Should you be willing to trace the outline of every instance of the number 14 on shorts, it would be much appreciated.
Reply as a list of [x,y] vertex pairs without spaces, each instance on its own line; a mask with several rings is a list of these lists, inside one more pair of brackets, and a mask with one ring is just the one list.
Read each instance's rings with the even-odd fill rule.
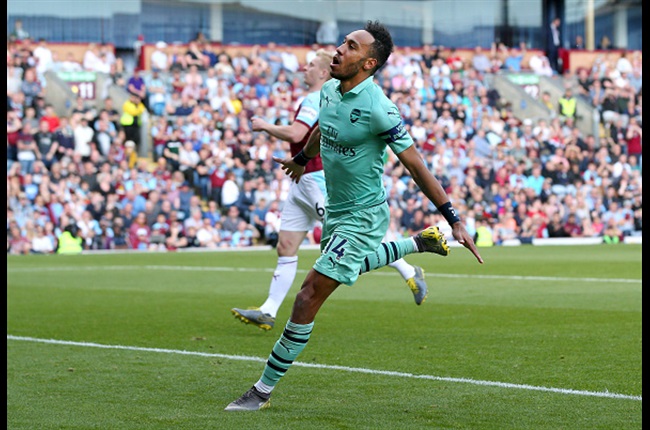
[[349,240],[344,238],[342,239],[337,236],[338,235],[333,235],[323,253],[324,255],[331,251],[333,253],[337,255],[336,259],[338,260],[342,258],[345,252],[345,245]]

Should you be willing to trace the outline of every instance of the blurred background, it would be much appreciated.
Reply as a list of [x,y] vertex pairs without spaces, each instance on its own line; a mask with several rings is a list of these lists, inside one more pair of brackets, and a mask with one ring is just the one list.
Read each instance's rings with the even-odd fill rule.
[[[431,171],[440,179],[474,233],[484,235],[486,246],[566,237],[596,243],[630,240],[641,235],[642,97],[642,5],[640,0],[270,1],[7,1],[7,85],[8,253],[56,252],[61,234],[71,225],[84,250],[133,249],[167,250],[188,247],[223,248],[272,244],[273,232],[264,220],[267,212],[281,209],[288,185],[270,158],[288,154],[288,143],[250,130],[250,118],[256,114],[275,124],[289,124],[305,92],[301,70],[318,48],[333,50],[346,34],[375,19],[388,25],[396,45],[395,52],[374,78],[396,105]],[[399,235],[444,221],[392,157],[388,158],[385,182]],[[249,239],[236,244],[222,222],[231,215],[246,222]],[[167,241],[171,222],[183,227],[183,236],[196,237],[198,231],[205,240]],[[311,244],[319,242],[317,231],[308,238]],[[179,164],[169,151],[185,160]]]

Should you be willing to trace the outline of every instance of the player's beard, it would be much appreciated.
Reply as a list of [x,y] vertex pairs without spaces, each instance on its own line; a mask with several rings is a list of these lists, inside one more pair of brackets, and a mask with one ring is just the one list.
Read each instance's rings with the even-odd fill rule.
[[343,81],[350,79],[357,75],[361,69],[363,64],[366,60],[365,58],[343,67],[343,64],[339,64],[337,71],[332,70],[330,74],[334,78]]

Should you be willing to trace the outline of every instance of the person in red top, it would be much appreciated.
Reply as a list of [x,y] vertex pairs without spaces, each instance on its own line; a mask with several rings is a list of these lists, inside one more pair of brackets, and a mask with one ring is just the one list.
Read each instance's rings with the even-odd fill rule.
[[625,136],[627,144],[627,155],[635,155],[640,160],[642,153],[642,129],[639,125],[636,117],[630,117]]
[[582,228],[581,224],[577,220],[577,216],[573,213],[569,214],[566,222],[564,226],[564,231],[568,237],[582,237]]
[[47,121],[49,128],[49,132],[53,133],[59,128],[60,124],[60,120],[51,104],[47,104],[45,107],[45,114],[41,117],[40,121]]
[[456,48],[451,47],[449,55],[446,60],[446,63],[450,68],[452,72],[459,72],[463,70],[463,61],[456,51]]
[[145,212],[139,212],[129,228],[129,238],[133,249],[142,250],[147,250],[149,247],[151,235],[151,228],[146,222],[146,216]]

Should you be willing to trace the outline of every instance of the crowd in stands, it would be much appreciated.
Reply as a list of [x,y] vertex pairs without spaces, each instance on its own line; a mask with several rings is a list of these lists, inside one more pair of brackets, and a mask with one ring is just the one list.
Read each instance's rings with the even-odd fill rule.
[[[186,47],[159,42],[151,58],[152,71],[124,71],[121,60],[97,44],[91,44],[83,63],[53,58],[44,40],[36,44],[28,39],[7,44],[7,252],[13,254],[71,252],[114,249],[169,250],[192,247],[233,248],[275,243],[281,222],[280,213],[291,181],[271,158],[289,156],[289,143],[251,130],[250,119],[255,115],[275,124],[289,124],[305,90],[299,71],[302,65],[290,47],[256,46],[249,55],[228,53],[198,39]],[[642,129],[641,60],[635,57],[612,62],[605,57],[565,80],[576,84],[564,97],[583,97],[601,112],[601,136],[583,135],[574,123],[579,119],[570,102],[555,103],[539,95],[549,108],[549,117],[538,119],[518,118],[485,79],[485,74],[534,68],[535,73],[548,74],[548,58],[538,55],[528,64],[522,64],[524,46],[509,48],[501,44],[487,51],[477,47],[471,60],[463,61],[453,50],[444,56],[439,48],[427,46],[416,53],[407,48],[393,54],[374,78],[399,109],[406,126],[428,166],[445,188],[478,246],[498,245],[515,238],[526,244],[538,237],[597,237],[610,244],[642,232]],[[115,106],[108,96],[99,108],[78,97],[68,115],[58,116],[46,101],[45,71],[70,69],[103,72],[130,93],[132,124],[124,124],[126,106]],[[392,215],[391,229],[398,236],[411,235],[432,224],[447,228],[444,218],[419,190],[390,150],[385,165],[385,183]],[[138,157],[139,133],[130,129],[145,108],[151,117],[151,159]],[[318,227],[305,239],[315,244],[320,238]],[[319,46],[314,45],[306,62]]]

